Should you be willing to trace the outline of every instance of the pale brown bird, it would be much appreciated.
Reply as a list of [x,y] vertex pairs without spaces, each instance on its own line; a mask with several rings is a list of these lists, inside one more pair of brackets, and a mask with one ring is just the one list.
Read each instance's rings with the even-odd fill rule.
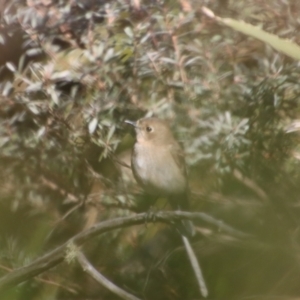
[[[148,194],[156,196],[162,196],[167,197],[173,209],[189,210],[189,188],[187,178],[186,167],[183,152],[179,144],[174,137],[167,123],[159,118],[152,117],[150,118],[143,118],[135,122],[126,120],[125,122],[135,127],[136,135],[136,141],[133,148],[131,160],[131,165],[134,176],[138,182]],[[185,220],[177,224],[177,227],[181,233],[184,244],[199,285],[201,294],[206,297],[208,293],[199,264],[187,236],[193,236],[195,232],[193,224],[189,220]]]
[[189,191],[184,156],[183,152],[179,144],[174,137],[166,122],[157,118],[144,118],[136,122],[128,121],[125,122],[134,126],[136,133],[136,142],[133,149],[131,161],[132,170],[135,178],[145,191],[151,195],[168,197],[173,209],[189,209]]

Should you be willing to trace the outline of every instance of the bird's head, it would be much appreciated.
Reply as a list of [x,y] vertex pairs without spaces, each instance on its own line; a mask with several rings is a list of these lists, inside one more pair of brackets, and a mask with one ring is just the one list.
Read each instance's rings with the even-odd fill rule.
[[135,127],[136,135],[137,142],[141,143],[148,142],[159,145],[168,144],[174,140],[171,130],[166,122],[155,117],[148,118],[142,118],[135,122],[126,120],[125,122]]

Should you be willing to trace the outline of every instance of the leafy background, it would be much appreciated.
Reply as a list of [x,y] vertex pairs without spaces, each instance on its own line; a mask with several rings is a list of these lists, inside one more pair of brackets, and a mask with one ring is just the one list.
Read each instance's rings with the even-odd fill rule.
[[[0,212],[1,276],[26,264],[64,242],[75,234],[102,220],[129,215],[146,210],[145,197],[136,184],[129,169],[120,163],[130,164],[130,150],[134,141],[134,132],[123,121],[153,115],[168,120],[177,138],[184,145],[192,195],[192,211],[202,211],[254,237],[248,240],[240,240],[201,222],[196,222],[197,234],[192,243],[201,263],[210,294],[208,299],[298,299],[300,295],[299,234],[299,163],[297,121],[299,110],[299,62],[262,42],[224,25],[204,13],[201,7],[206,6],[219,16],[247,22],[279,37],[299,43],[299,18],[300,4],[296,1],[267,0],[227,1],[157,1],[100,1],[2,0],[0,4],[1,15],[0,32],[0,167]],[[199,299],[199,292],[179,237],[168,226],[148,224],[110,232],[91,241],[83,247],[92,264],[116,284],[143,299]],[[118,299],[93,280],[75,263],[64,263],[19,285],[2,295],[1,299]],[[158,209],[169,209],[158,202]]]

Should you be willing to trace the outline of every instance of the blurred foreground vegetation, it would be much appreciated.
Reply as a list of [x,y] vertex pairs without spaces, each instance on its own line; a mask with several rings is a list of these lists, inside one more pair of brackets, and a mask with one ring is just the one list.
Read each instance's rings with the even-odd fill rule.
[[[299,299],[300,250],[300,176],[298,123],[300,84],[299,62],[264,43],[230,28],[203,13],[202,6],[206,6],[220,17],[245,21],[279,37],[300,44],[300,4],[296,1],[270,0],[224,1],[211,0],[195,1],[191,0],[169,1],[148,0],[88,1],[15,0],[1,1],[0,46],[0,214],[1,276],[27,264],[63,243],[77,233],[100,221],[129,215],[146,210],[145,199],[126,165],[130,164],[130,150],[134,141],[134,132],[123,121],[153,115],[168,120],[185,150],[192,192],[192,210],[204,212],[242,232],[253,235],[251,239],[239,239],[201,222],[196,222],[197,234],[192,242],[201,263],[210,294],[208,299]],[[164,225],[146,224],[109,232],[86,243],[82,249],[94,266],[117,285],[142,299],[199,299],[199,292],[179,237],[172,228]],[[65,262],[27,281],[0,295],[2,299],[120,299],[91,279],[76,262],[68,264]],[[169,209],[165,204],[158,203],[158,209]]]

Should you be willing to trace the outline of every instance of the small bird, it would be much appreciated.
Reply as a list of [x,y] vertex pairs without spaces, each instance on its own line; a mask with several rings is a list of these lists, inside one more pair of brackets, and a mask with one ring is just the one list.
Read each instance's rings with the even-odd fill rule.
[[189,209],[189,189],[187,180],[187,176],[183,152],[179,144],[174,137],[166,122],[157,118],[145,118],[141,119],[136,122],[126,121],[125,122],[134,126],[136,133],[136,142],[133,149],[131,161],[132,170],[135,178],[138,182],[148,194],[156,196],[164,196],[168,198],[173,209]]
[[[134,176],[136,180],[147,193],[157,197],[162,196],[168,198],[173,209],[189,210],[189,189],[186,168],[183,151],[179,144],[174,137],[169,127],[167,122],[155,117],[141,119],[136,122],[126,120],[125,122],[135,127],[136,135],[136,141],[133,148],[131,160],[131,165]],[[180,232],[187,252],[199,284],[201,294],[206,297],[208,293],[199,264],[187,237],[193,236],[195,232],[193,224],[188,219],[176,224]]]

